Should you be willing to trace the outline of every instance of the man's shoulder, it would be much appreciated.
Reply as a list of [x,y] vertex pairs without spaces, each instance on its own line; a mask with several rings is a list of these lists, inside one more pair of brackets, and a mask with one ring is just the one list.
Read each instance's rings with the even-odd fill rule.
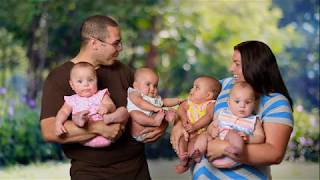
[[69,61],[68,61],[66,62],[65,62],[57,66],[50,71],[47,78],[48,79],[60,77],[60,76],[64,78],[68,78],[69,76],[70,75],[65,76],[67,73],[68,75],[73,65],[73,63]]
[[68,61],[65,62],[55,67],[49,72],[48,77],[53,76],[58,76],[62,74],[68,73],[69,75],[69,72],[71,69],[73,65],[72,62]]

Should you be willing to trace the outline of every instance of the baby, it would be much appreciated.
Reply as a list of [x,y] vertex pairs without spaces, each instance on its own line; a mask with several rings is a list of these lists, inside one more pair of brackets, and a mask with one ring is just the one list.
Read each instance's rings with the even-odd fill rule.
[[[89,63],[85,62],[81,62],[74,65],[70,72],[70,80],[69,82],[72,89],[74,90],[76,94],[69,96],[64,96],[65,102],[58,112],[56,116],[56,135],[60,136],[67,132],[63,125],[68,118],[71,113],[74,114],[85,110],[89,111],[87,118],[72,121],[79,127],[84,127],[86,123],[87,123],[85,119],[88,119],[94,121],[98,121],[103,120],[106,124],[117,123],[121,122],[116,122],[118,110],[113,102],[109,96],[108,89],[98,90],[97,85],[97,78],[95,68]],[[102,136],[98,136],[84,143],[85,146],[96,147],[104,147],[110,145],[111,141],[107,139]]]
[[133,88],[129,88],[128,91],[127,108],[132,120],[131,123],[131,135],[139,142],[144,141],[144,135],[140,133],[145,127],[152,126],[160,126],[164,118],[167,122],[171,122],[175,116],[175,112],[171,110],[167,111],[163,111],[163,107],[171,107],[180,104],[183,100],[179,98],[166,98],[162,99],[158,94],[158,84],[159,78],[157,74],[151,69],[147,68],[141,68],[136,70],[134,79]]
[[[178,114],[182,122],[183,126],[185,130],[184,137],[179,140],[179,152],[178,156],[180,160],[180,164],[176,166],[176,173],[182,173],[186,171],[192,163],[201,161],[200,160],[201,155],[205,153],[205,149],[196,146],[195,144],[198,140],[199,135],[206,131],[206,127],[209,125],[212,120],[213,116],[213,109],[215,101],[219,94],[221,89],[221,85],[218,80],[212,77],[208,76],[200,76],[194,81],[193,86],[189,93],[188,100],[181,104],[178,110]],[[197,144],[201,144],[199,141]]]
[[[256,101],[255,93],[253,89],[248,83],[244,82],[239,82],[234,85],[230,92],[230,96],[228,100],[228,109],[224,109],[214,114],[214,122],[209,126],[208,131],[209,139],[213,138],[217,138],[228,141],[231,145],[224,150],[228,152],[232,153],[236,156],[242,154],[244,143],[263,143],[265,138],[264,132],[263,130],[261,121],[256,116],[252,114],[255,107],[255,99]],[[235,161],[230,158],[226,157],[222,157],[211,162],[215,167],[222,168],[231,168],[240,165],[240,163]]]

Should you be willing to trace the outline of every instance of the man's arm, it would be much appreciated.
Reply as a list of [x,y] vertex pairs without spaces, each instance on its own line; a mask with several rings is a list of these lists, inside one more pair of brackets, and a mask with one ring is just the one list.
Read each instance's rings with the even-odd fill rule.
[[80,142],[89,140],[99,134],[109,139],[114,140],[120,137],[124,129],[124,125],[120,124],[113,124],[107,125],[102,121],[94,121],[96,122],[89,121],[86,127],[82,128],[77,127],[73,122],[69,120],[64,123],[64,126],[68,133],[67,133],[60,137],[56,136],[55,131],[55,117],[49,117],[51,118],[46,118],[41,120],[40,127],[41,125],[41,130],[44,140],[48,142],[60,143],[60,144]]
[[96,136],[96,134],[92,132],[89,132],[87,128],[80,128],[75,125],[72,121],[67,120],[64,124],[64,126],[68,133],[66,133],[62,136],[56,136],[55,131],[55,121],[56,123],[55,117],[49,117],[51,118],[42,119],[40,123],[41,127],[41,131],[44,139],[45,141],[59,143],[63,144],[66,143],[70,143],[84,141],[88,140]]

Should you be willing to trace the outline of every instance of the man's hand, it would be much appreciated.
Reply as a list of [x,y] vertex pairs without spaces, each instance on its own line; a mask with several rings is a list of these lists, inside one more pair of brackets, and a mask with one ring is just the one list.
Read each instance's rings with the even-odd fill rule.
[[88,127],[90,128],[89,131],[93,132],[113,141],[115,141],[122,135],[124,131],[124,127],[125,125],[119,123],[115,123],[113,124],[107,125],[102,121],[94,121],[96,122],[89,121]]
[[166,129],[168,125],[168,122],[164,121],[163,121],[161,125],[158,127],[147,127],[143,129],[145,130],[142,130],[141,135],[143,135],[144,139],[143,143],[150,143],[154,142],[160,138],[165,132]]

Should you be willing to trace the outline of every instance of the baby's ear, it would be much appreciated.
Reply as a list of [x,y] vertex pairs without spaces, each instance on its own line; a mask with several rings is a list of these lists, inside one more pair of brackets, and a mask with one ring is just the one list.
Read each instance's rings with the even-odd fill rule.
[[133,88],[136,89],[137,87],[137,82],[134,81],[133,84]]
[[74,89],[74,88],[73,84],[71,80],[69,80],[69,84],[72,89],[73,91]]
[[208,94],[207,98],[209,99],[213,99],[214,97],[214,96],[213,92],[209,91],[208,90]]

